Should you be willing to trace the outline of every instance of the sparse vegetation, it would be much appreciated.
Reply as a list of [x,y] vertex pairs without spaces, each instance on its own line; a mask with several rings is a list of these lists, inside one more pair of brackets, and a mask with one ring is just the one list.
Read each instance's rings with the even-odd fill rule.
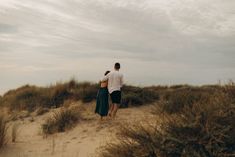
[[0,108],[3,100],[3,98],[0,94]]
[[7,142],[6,136],[7,132],[7,122],[4,115],[1,113],[0,114],[0,148],[2,148]]
[[36,111],[36,115],[39,115],[37,116],[42,115],[45,113],[49,112],[49,109],[47,108],[39,107]]
[[123,90],[123,98],[122,107],[135,106],[139,106],[145,104],[151,103],[156,101],[160,99],[159,94],[152,89],[150,88],[143,88],[131,86],[124,86],[122,90]]
[[[123,98],[122,107],[137,106],[152,103],[157,104],[156,109],[151,111],[156,115],[155,119],[150,120],[150,122],[142,125],[129,124],[120,128],[117,137],[117,141],[108,144],[101,149],[100,157],[121,157],[119,156],[132,157],[140,156],[147,157],[230,157],[234,156],[235,152],[235,87],[233,83],[226,85],[209,85],[200,87],[185,85],[144,87],[144,88],[132,86],[123,86]],[[47,87],[39,87],[27,85],[17,89],[7,92],[4,96],[0,97],[0,106],[10,107],[13,112],[21,113],[20,116],[23,117],[28,116],[30,112],[35,111],[36,115],[40,115],[46,112],[51,108],[55,108],[63,106],[61,109],[55,109],[54,113],[48,118],[42,126],[43,133],[46,135],[58,132],[63,132],[73,127],[82,119],[84,110],[80,110],[77,108],[70,108],[73,101],[80,101],[86,103],[95,100],[99,86],[88,82],[80,83],[73,80],[66,83],[60,83]],[[0,115],[0,142],[5,143],[6,123]],[[12,140],[16,139],[12,132]],[[160,116],[162,121],[158,121]]]
[[16,142],[17,137],[19,129],[19,124],[18,123],[14,123],[12,127],[12,135],[11,133],[12,137],[12,142]]
[[65,108],[61,108],[60,110],[56,111],[54,111],[53,115],[50,116],[42,126],[43,133],[47,135],[48,134],[52,134],[58,132],[63,132],[67,130],[68,129],[72,128],[81,118],[79,111],[80,110]]
[[27,110],[30,112],[34,111],[38,108],[55,108],[59,107],[67,100],[81,100],[84,102],[88,102],[93,101],[96,97],[97,92],[98,90],[98,86],[97,84],[87,83],[78,83],[74,80],[72,80],[66,83],[58,83],[49,87],[39,87],[28,85],[26,85],[15,90],[11,90],[6,93],[0,100],[0,105],[10,107],[11,110]]
[[[85,103],[87,103],[95,100],[99,86],[100,85],[87,82],[79,83],[74,80],[64,83],[57,83],[56,85],[52,85],[48,87],[39,87],[28,85],[23,86],[15,90],[11,90],[6,93],[0,100],[0,105],[10,107],[11,110],[28,110],[30,113],[41,108],[55,108],[59,107],[63,105],[65,101],[70,100],[80,100]],[[147,103],[151,103],[155,101],[159,100],[159,94],[150,88],[143,88],[131,86],[123,86],[123,100],[122,107],[134,106],[138,106]]]
[[87,103],[92,101],[96,99],[97,93],[97,92],[99,88],[98,84],[92,84],[88,82],[84,82],[86,83],[79,83],[77,84],[75,89],[74,90],[74,95],[77,100],[82,100],[82,102]]
[[[119,156],[131,157],[141,156],[146,157],[214,157],[231,157],[235,155],[235,105],[233,102],[233,96],[227,92],[229,87],[215,88],[219,90],[212,90],[212,87],[204,87],[199,89],[195,89],[196,94],[192,92],[195,90],[186,90],[185,93],[173,93],[174,95],[170,95],[169,100],[173,101],[177,106],[177,102],[183,104],[179,109],[177,107],[171,106],[173,112],[169,112],[164,107],[166,106],[156,106],[155,114],[158,116],[149,123],[142,124],[131,124],[125,125],[117,130],[120,130],[117,136],[117,141],[109,143],[101,149],[100,157],[121,157]],[[205,89],[212,92],[201,92]],[[179,100],[170,97],[177,97],[183,100]],[[230,86],[229,89],[234,89],[234,86]],[[162,122],[159,121],[159,117],[161,117]],[[182,89],[180,86],[177,90]]]

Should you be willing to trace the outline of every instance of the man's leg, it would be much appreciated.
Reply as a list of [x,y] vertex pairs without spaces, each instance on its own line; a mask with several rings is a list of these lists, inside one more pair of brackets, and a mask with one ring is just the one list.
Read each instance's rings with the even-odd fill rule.
[[116,95],[115,99],[116,98],[114,105],[114,108],[112,114],[113,118],[115,118],[117,111],[121,103],[121,91],[117,91],[115,97]]
[[115,118],[119,105],[120,104],[116,104],[116,102],[113,106],[112,117]]
[[110,103],[110,107],[108,112],[108,116],[110,116],[111,118],[114,106],[113,102],[111,105]]

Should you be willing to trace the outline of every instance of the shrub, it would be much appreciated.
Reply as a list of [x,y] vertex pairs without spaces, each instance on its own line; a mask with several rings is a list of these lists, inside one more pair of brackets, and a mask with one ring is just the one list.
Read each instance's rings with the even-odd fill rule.
[[10,107],[11,110],[27,110],[31,112],[35,110],[38,106],[46,106],[51,103],[49,102],[51,101],[47,90],[48,89],[44,88],[33,86],[27,85],[14,90],[12,90],[6,93],[3,97],[2,101],[2,105],[4,105]]
[[49,109],[47,108],[39,107],[36,111],[36,115],[43,115],[45,113],[49,112]]
[[58,111],[55,111],[52,116],[48,118],[44,124],[42,125],[42,129],[44,134],[52,134],[56,132],[62,132],[66,131],[66,130],[71,128],[81,119],[80,114],[78,110],[63,108]]
[[[101,148],[100,157],[120,157],[118,156],[132,157],[140,156],[147,157],[213,157],[230,157],[234,156],[235,150],[235,106],[227,102],[228,98],[225,93],[220,93],[210,98],[210,103],[206,104],[202,103],[197,103],[190,107],[186,107],[178,114],[171,115],[164,113],[155,119],[153,119],[155,123],[136,124],[121,126],[117,135],[117,140],[108,144]],[[159,117],[161,117],[163,122],[159,124]]]
[[77,85],[77,86],[74,92],[74,95],[75,99],[80,100],[81,100],[86,103],[89,102],[90,102],[96,99],[97,94],[99,86],[97,85],[99,84],[94,84],[86,82],[78,84]]
[[233,84],[229,85],[225,85],[223,89],[225,93],[227,93],[232,103],[235,103],[235,85]]
[[0,96],[0,107],[2,104],[3,99],[1,95]]
[[35,108],[37,104],[37,100],[39,96],[39,93],[36,88],[30,88],[18,94],[15,99],[12,103],[12,105],[14,108],[25,109],[30,110],[28,111],[33,111]]
[[64,104],[65,101],[70,99],[71,100],[81,100],[84,102],[90,102],[96,99],[96,97],[98,89],[98,84],[87,83],[87,82],[82,83],[78,83],[74,80],[72,80],[66,83],[58,83],[54,85],[48,86],[50,87],[39,87],[27,85],[21,87],[15,90],[11,90],[6,93],[0,100],[0,105],[8,106],[12,110],[27,110],[30,112],[34,111],[38,108],[50,108],[59,107]]
[[7,140],[6,141],[7,127],[7,123],[4,115],[0,113],[0,148],[1,148],[6,144]]
[[57,84],[57,85],[51,88],[51,94],[52,92],[51,99],[51,106],[55,106],[58,107],[64,103],[64,101],[70,97],[70,94],[69,89],[68,89],[66,84]]
[[159,100],[159,96],[158,93],[153,90],[149,88],[144,88],[129,86],[124,86],[123,88],[123,92],[122,107],[128,107],[130,105],[135,106],[139,106],[144,104],[151,103],[155,101]]
[[164,111],[170,113],[176,113],[181,111],[185,106],[188,107],[192,107],[193,104],[198,103],[206,103],[208,102],[210,97],[215,93],[219,91],[220,90],[202,89],[204,88],[188,87],[190,88],[185,88],[177,89],[172,91],[168,91],[164,97],[164,103],[162,103],[163,107],[162,105]]

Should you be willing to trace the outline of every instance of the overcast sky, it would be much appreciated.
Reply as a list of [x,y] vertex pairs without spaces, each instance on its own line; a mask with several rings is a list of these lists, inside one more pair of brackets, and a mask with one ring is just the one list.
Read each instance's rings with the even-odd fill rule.
[[80,81],[96,81],[100,79],[105,70],[112,69],[113,65],[117,61],[121,63],[126,83],[137,85],[156,85],[160,84],[164,85],[177,84],[211,84],[216,83],[220,80],[225,81],[229,79],[235,80],[235,0],[0,0],[0,95],[10,89],[15,88],[27,83],[39,85],[48,85],[57,81],[63,81],[68,80],[73,77]]

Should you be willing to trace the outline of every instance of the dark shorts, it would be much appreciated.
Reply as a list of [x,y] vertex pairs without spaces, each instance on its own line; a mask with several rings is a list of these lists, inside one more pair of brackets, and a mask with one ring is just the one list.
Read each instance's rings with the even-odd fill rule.
[[112,102],[113,103],[120,104],[121,102],[121,91],[115,91],[110,94]]

